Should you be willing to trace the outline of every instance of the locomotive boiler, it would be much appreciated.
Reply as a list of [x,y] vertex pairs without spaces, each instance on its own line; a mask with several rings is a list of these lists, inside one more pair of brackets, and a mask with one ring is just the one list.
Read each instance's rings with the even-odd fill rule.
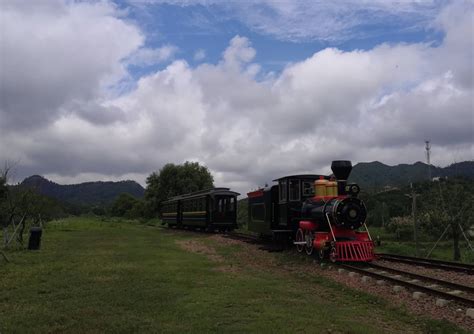
[[347,179],[350,174],[352,166],[350,161],[333,161],[331,167],[333,176],[317,175],[291,175],[274,180],[279,184],[248,193],[249,207],[248,214],[249,230],[271,237],[276,240],[291,240],[299,252],[305,251],[308,255],[315,255],[322,259],[328,258],[332,261],[370,261],[374,259],[374,244],[365,223],[367,212],[363,201],[358,196],[360,189],[358,185],[353,183],[348,184]]

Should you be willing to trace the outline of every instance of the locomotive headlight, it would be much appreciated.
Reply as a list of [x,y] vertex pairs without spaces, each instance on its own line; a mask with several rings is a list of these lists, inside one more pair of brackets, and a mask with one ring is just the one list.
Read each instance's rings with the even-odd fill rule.
[[360,187],[356,184],[355,183],[351,183],[351,184],[346,185],[345,189],[346,193],[352,196],[356,196],[358,195],[360,191]]

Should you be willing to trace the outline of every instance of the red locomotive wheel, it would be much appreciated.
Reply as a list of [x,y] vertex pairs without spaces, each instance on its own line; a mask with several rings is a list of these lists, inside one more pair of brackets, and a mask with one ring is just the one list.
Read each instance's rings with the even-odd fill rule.
[[[295,238],[296,242],[304,242],[305,240],[303,232],[304,231],[300,228],[299,228],[296,233],[296,237]],[[303,251],[304,245],[302,244],[297,244],[296,247],[298,252],[301,253]]]

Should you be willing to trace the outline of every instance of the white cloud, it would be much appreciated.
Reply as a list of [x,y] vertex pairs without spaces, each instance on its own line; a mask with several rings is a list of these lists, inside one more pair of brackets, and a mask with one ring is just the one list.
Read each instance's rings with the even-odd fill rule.
[[113,5],[104,2],[96,3],[80,3],[72,2],[67,4],[58,1],[54,3],[40,1],[31,6],[22,1],[17,2],[1,1],[0,6],[2,26],[1,31],[0,76],[2,84],[1,89],[2,96],[0,104],[0,128],[10,127],[37,126],[41,123],[47,123],[57,118],[62,106],[72,100],[88,101],[100,98],[105,89],[128,74],[121,61],[144,42],[144,37],[136,27],[119,18],[121,14]]
[[[60,180],[79,181],[101,176],[106,179],[128,178],[132,175],[142,182],[148,174],[169,162],[179,163],[196,158],[213,170],[218,185],[232,185],[241,193],[285,174],[304,172],[327,172],[331,160],[345,158],[355,162],[377,160],[387,163],[408,163],[423,159],[425,139],[431,139],[433,146],[433,163],[441,165],[474,158],[472,149],[474,124],[473,113],[472,57],[473,43],[469,6],[457,5],[446,9],[436,22],[447,38],[438,46],[419,44],[381,45],[371,50],[347,52],[332,48],[322,50],[303,60],[287,66],[282,73],[273,75],[262,81],[255,78],[260,69],[254,62],[256,51],[247,38],[239,36],[233,38],[217,64],[204,63],[194,68],[182,60],[175,60],[164,69],[142,77],[133,90],[118,97],[109,97],[99,84],[91,87],[81,83],[101,82],[112,75],[124,76],[121,60],[140,48],[143,38],[138,30],[113,14],[115,9],[109,6],[87,4],[98,22],[108,21],[137,39],[117,55],[110,51],[97,58],[109,60],[95,64],[91,56],[87,64],[100,72],[82,68],[59,73],[57,81],[68,87],[59,90],[56,78],[38,74],[29,63],[29,70],[19,76],[7,76],[1,93],[16,94],[34,102],[37,108],[50,116],[42,124],[35,121],[35,110],[30,107],[22,111],[28,129],[4,127],[0,135],[0,156],[20,159],[24,174],[40,173],[53,176]],[[44,55],[22,39],[8,54],[24,60],[33,49],[41,60]],[[2,105],[2,124],[17,124],[17,109]],[[56,15],[69,25],[76,3],[71,3]],[[60,69],[79,67],[77,57],[63,58],[58,56],[55,60],[62,63]],[[21,94],[15,87],[37,76],[42,79]],[[57,44],[65,43],[59,37],[42,46],[51,54]],[[105,38],[93,42],[101,45],[110,39],[98,23],[99,33],[88,32]],[[39,63],[54,72],[54,67],[45,61]],[[63,37],[68,40],[73,37],[65,33]],[[113,48],[117,43],[113,43],[103,48]]]
[[131,65],[143,66],[147,66],[157,64],[168,61],[174,57],[178,50],[177,46],[170,45],[166,45],[159,48],[154,49],[148,48],[141,48],[132,54],[128,58],[127,63]]

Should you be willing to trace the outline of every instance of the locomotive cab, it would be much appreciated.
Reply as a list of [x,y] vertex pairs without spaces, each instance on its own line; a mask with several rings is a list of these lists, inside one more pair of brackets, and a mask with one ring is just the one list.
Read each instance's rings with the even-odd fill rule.
[[274,182],[278,182],[278,187],[279,193],[277,205],[279,216],[278,226],[280,230],[293,231],[297,229],[302,216],[302,203],[314,196],[314,182],[322,176],[318,175],[290,175],[292,176],[287,176],[274,180]]

